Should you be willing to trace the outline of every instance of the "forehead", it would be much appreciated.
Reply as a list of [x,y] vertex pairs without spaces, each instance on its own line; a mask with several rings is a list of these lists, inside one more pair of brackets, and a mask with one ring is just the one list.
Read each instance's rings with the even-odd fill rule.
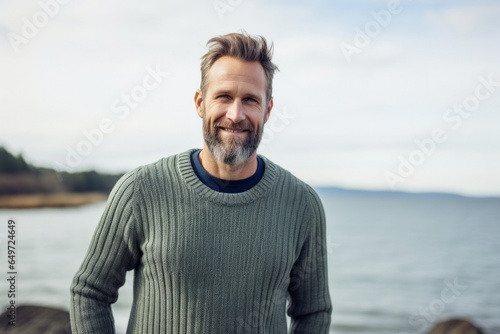
[[255,93],[259,91],[263,94],[266,94],[267,83],[264,69],[258,61],[252,62],[247,61],[228,56],[224,56],[215,61],[207,74],[208,90],[217,89],[227,89],[231,88],[250,89]]

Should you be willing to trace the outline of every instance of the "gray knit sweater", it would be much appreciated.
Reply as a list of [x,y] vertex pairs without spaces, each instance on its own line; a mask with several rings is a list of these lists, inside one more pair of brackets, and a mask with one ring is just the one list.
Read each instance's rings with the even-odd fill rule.
[[71,324],[73,333],[114,333],[114,323],[110,305],[117,300],[118,290],[124,283],[127,270],[134,270],[134,298],[127,333],[147,334],[178,333],[202,334],[251,333],[287,333],[286,309],[291,318],[290,333],[328,334],[331,306],[328,288],[324,213],[320,200],[312,189],[289,173],[264,157],[265,171],[259,183],[248,191],[231,195],[215,191],[200,182],[191,165],[190,150],[133,170],[122,177],[113,190],[82,265],[75,277],[71,289]]

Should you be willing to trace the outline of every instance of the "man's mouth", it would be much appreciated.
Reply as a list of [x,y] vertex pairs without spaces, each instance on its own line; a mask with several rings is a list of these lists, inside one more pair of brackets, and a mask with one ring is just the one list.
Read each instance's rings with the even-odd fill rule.
[[222,127],[217,127],[220,129],[226,132],[237,134],[242,133],[248,132],[250,130],[242,129],[238,129]]

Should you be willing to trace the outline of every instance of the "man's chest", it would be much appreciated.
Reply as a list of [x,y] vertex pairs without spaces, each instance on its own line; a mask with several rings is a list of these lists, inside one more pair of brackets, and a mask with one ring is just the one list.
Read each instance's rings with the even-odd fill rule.
[[266,281],[273,280],[279,283],[286,283],[291,269],[300,251],[303,241],[303,218],[292,210],[273,208],[264,204],[250,209],[246,207],[217,207],[205,205],[171,208],[157,212],[155,221],[149,221],[145,224],[144,239],[141,247],[143,254],[142,261],[144,274],[151,274],[160,267],[164,275],[180,276],[195,282],[210,282],[222,279],[240,281]]

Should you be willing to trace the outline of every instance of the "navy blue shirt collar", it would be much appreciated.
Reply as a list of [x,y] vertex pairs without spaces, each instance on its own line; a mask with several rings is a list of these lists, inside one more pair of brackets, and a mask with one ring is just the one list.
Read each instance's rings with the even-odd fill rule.
[[238,193],[246,191],[250,189],[260,181],[265,171],[265,165],[263,160],[257,155],[257,159],[258,164],[256,172],[248,178],[240,180],[224,180],[213,176],[204,169],[199,159],[199,154],[202,150],[195,150],[191,156],[191,163],[195,173],[204,184],[214,190],[225,193]]

